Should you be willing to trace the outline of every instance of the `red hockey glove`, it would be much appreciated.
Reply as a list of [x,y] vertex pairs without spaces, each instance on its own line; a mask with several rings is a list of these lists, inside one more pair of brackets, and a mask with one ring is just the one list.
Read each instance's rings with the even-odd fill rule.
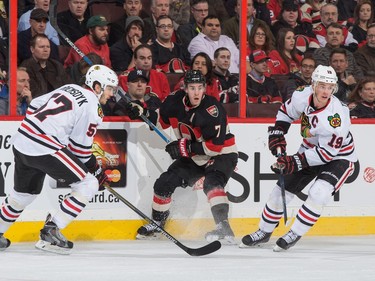
[[[274,127],[270,126],[269,128],[268,126],[269,142],[268,140],[269,149],[274,156],[279,156],[279,154],[284,155],[286,151],[286,141],[284,136],[284,132],[281,127]],[[279,149],[281,151],[278,151],[278,147]]]
[[271,170],[277,174],[292,174],[308,167],[309,166],[306,160],[305,155],[304,153],[300,154],[299,153],[289,156],[282,156],[278,158],[276,163],[275,163],[271,166]]
[[140,119],[140,117],[142,114],[147,117],[148,117],[148,110],[145,108],[143,106],[140,101],[136,101],[132,102],[129,102],[126,106],[127,114],[131,120]]
[[168,143],[165,149],[170,155],[172,159],[178,159],[182,157],[190,157],[191,155],[191,141],[185,138],[183,138],[179,139],[179,140]]
[[99,191],[103,191],[105,189],[105,185],[109,185],[110,181],[110,180],[104,171],[103,172],[102,166],[97,163],[96,163],[95,167],[91,169],[89,169],[89,172],[94,175],[97,179],[99,184]]

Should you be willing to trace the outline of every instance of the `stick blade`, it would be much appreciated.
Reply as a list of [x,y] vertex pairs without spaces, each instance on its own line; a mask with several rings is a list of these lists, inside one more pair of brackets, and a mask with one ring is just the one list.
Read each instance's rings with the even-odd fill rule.
[[210,254],[214,252],[215,252],[221,248],[221,244],[220,241],[214,241],[200,248],[195,249],[189,248],[186,249],[186,251],[189,255],[194,256],[202,256]]

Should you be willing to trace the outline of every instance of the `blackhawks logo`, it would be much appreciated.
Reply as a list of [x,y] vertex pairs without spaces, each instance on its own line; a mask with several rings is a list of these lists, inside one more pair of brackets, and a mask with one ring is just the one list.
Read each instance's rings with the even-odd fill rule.
[[339,114],[337,113],[332,116],[330,116],[327,118],[329,122],[330,126],[332,126],[334,128],[340,127],[341,125],[341,118]]
[[311,125],[309,121],[309,119],[307,115],[303,113],[301,117],[301,135],[303,138],[307,138],[312,137],[312,134],[310,133]]
[[102,118],[104,117],[104,114],[102,108],[100,104],[98,104],[98,116]]

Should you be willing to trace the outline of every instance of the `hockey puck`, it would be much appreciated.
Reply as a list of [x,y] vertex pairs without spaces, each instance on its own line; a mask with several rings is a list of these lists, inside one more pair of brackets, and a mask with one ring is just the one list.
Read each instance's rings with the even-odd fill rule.
[[363,177],[366,182],[371,183],[375,180],[375,169],[371,167],[367,167],[364,171],[364,173]]

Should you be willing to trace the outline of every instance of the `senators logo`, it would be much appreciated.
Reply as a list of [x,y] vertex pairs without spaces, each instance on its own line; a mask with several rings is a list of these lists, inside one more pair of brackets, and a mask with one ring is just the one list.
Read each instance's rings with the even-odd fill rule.
[[217,105],[213,105],[209,107],[206,110],[210,115],[214,117],[218,117],[219,112],[217,107],[215,106]]
[[331,127],[336,128],[341,126],[341,118],[339,114],[337,113],[332,116],[330,116],[327,118]]

